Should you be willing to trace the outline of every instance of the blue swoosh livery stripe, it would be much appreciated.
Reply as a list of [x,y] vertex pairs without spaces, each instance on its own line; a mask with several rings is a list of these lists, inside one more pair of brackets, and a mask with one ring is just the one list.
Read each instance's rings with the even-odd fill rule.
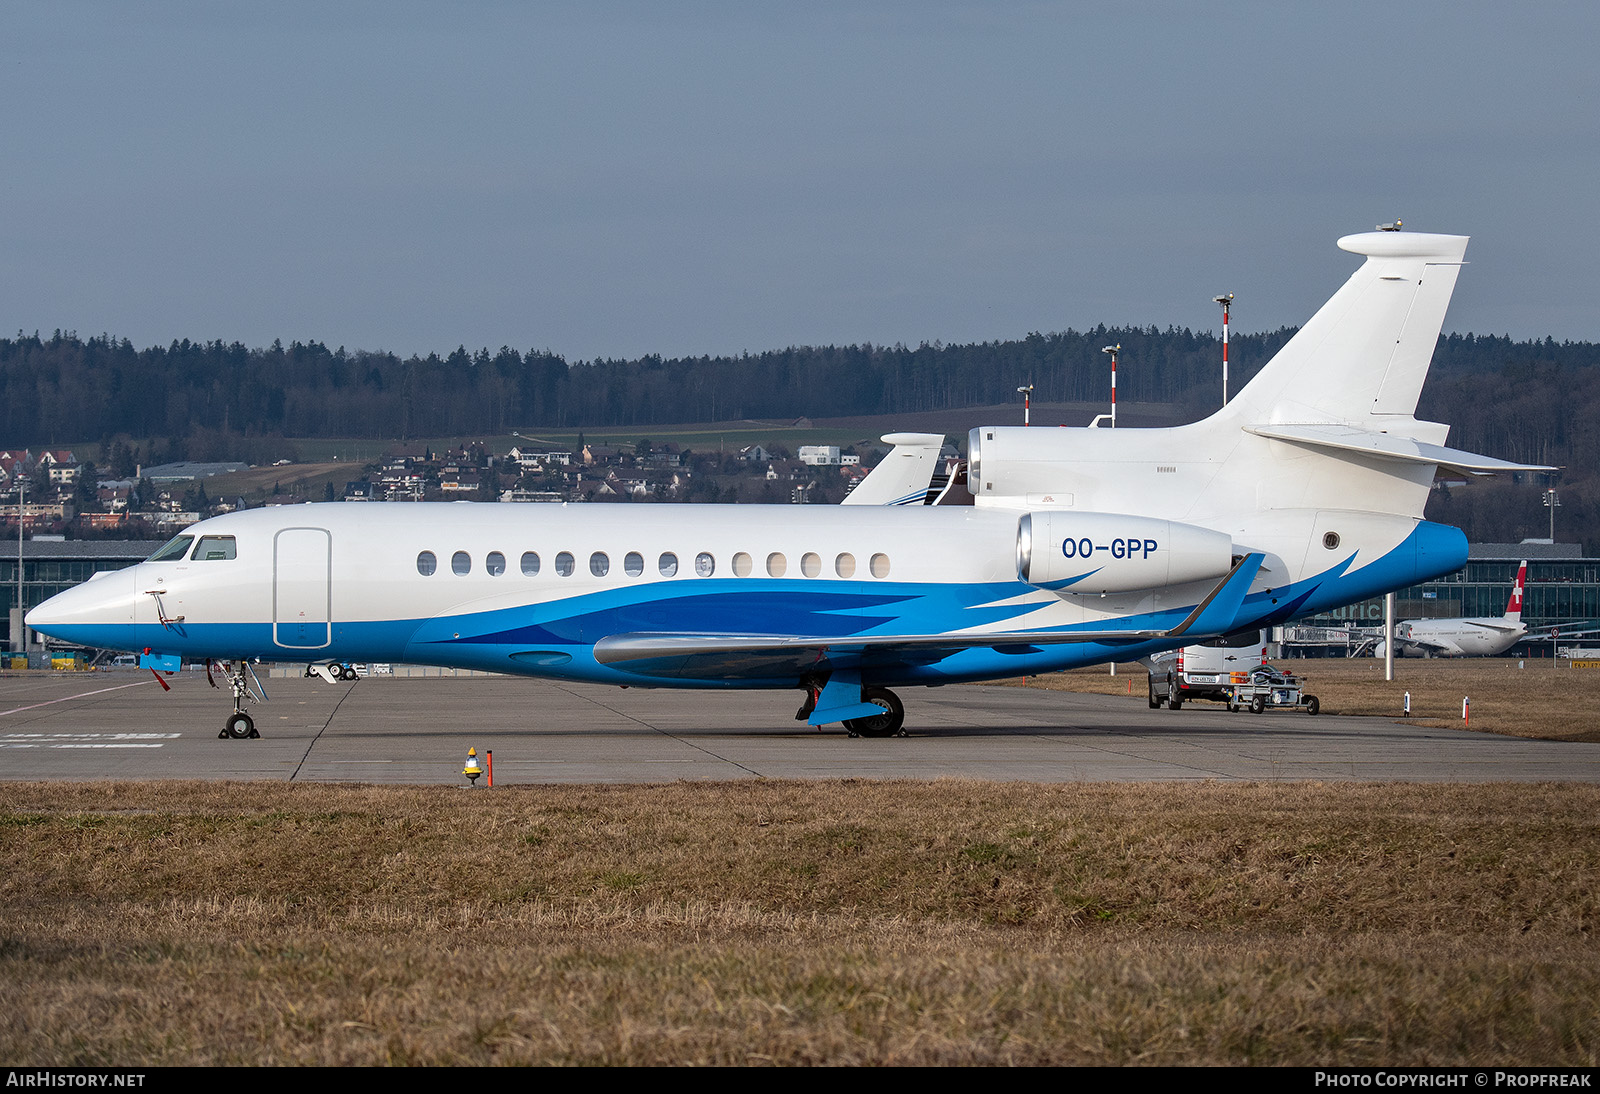
[[[62,639],[108,649],[141,649],[190,657],[247,657],[288,663],[324,660],[414,662],[531,675],[550,675],[604,682],[671,686],[673,681],[648,678],[594,661],[591,645],[608,634],[684,632],[836,638],[871,635],[927,635],[1004,626],[1037,610],[1036,588],[1018,581],[977,584],[831,583],[827,590],[796,589],[793,582],[761,578],[712,578],[688,583],[619,589],[543,603],[430,618],[334,623],[331,646],[294,650],[274,645],[271,623],[219,624],[188,622],[181,633],[142,626],[137,637],[131,625],[85,625],[57,630]],[[1309,579],[1245,596],[1225,630],[1269,625],[1324,611],[1455,571],[1466,562],[1466,539],[1456,528],[1421,522],[1397,548],[1361,567],[1349,554]],[[1005,646],[923,654],[909,650],[861,657],[862,680],[882,684],[944,683],[1056,671],[1115,659],[1130,660],[1174,646],[1177,640],[1026,646],[1012,639]],[[768,675],[683,681],[682,687],[790,687],[799,679],[799,669]],[[1178,625],[1194,607],[1190,605],[1115,620],[1129,630],[1167,630]],[[1105,628],[1105,620],[1068,627],[1036,628],[1038,634]]]

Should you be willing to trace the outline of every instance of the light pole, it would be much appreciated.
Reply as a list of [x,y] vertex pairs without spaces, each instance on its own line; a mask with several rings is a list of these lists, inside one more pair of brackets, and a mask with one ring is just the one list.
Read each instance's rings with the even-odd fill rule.
[[23,600],[23,528],[26,479],[19,473],[18,478],[18,524],[16,620],[16,629],[12,636],[13,652],[26,652],[25,627],[25,612]]
[[1543,504],[1549,511],[1550,540],[1554,544],[1554,521],[1555,511],[1560,505],[1559,498],[1554,488],[1548,488],[1544,493]]
[[1016,388],[1017,392],[1024,395],[1024,423],[1025,427],[1030,425],[1031,392],[1035,387],[1031,384]]
[[1223,310],[1222,345],[1222,360],[1223,370],[1222,405],[1226,406],[1228,399],[1229,377],[1229,322],[1231,302],[1234,298],[1234,294],[1228,293],[1213,298],[1216,303],[1220,304]]
[[1116,428],[1116,378],[1117,356],[1120,351],[1120,343],[1112,346],[1103,347],[1102,352],[1110,355],[1111,365],[1111,427]]

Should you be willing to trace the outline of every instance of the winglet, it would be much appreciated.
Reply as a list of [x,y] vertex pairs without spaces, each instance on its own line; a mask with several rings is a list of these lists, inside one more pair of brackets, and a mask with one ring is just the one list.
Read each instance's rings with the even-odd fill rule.
[[883,441],[893,446],[891,452],[847,495],[842,505],[919,505],[924,504],[945,438],[943,434],[893,433],[882,437]]
[[1264,560],[1263,552],[1252,552],[1239,559],[1229,573],[1215,589],[1202,600],[1184,621],[1168,633],[1173,637],[1189,635],[1201,636],[1223,634],[1233,629],[1240,608]]

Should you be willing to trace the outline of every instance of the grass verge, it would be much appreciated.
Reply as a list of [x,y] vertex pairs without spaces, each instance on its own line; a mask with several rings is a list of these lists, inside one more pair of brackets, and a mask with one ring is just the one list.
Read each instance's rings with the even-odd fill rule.
[[851,782],[499,789],[155,783],[0,784],[0,1060],[28,1065],[489,1063],[1596,1064],[1600,1035],[1600,962],[1593,936],[1600,899],[1600,788],[1578,785],[1071,785]]

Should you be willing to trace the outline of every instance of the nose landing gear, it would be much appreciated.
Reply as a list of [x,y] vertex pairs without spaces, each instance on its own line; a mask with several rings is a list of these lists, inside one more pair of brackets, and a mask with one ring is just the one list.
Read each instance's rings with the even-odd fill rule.
[[[228,681],[233,698],[234,710],[225,723],[218,739],[257,739],[261,736],[256,729],[253,720],[243,709],[246,700],[266,702],[265,692],[249,663],[241,659],[234,668],[227,662],[218,662],[217,666]],[[206,666],[208,682],[214,687],[218,686],[212,675],[212,664],[208,659]]]

